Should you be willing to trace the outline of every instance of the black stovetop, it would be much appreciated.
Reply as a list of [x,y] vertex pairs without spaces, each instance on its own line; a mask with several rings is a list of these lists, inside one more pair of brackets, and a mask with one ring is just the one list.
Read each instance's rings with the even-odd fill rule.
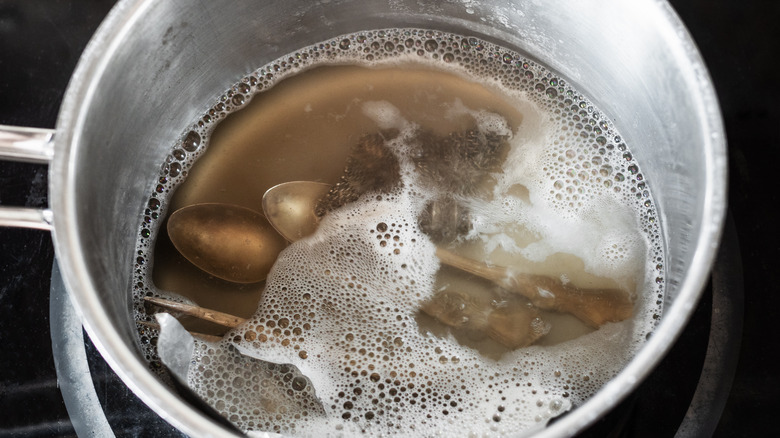
[[[777,230],[775,168],[780,166],[780,94],[775,66],[780,47],[780,1],[697,0],[671,0],[698,43],[716,85],[728,133],[730,168],[730,212],[733,222],[713,286],[707,290],[686,332],[654,373],[633,396],[582,436],[648,437],[673,436],[684,419],[704,363],[711,323],[725,309],[717,309],[720,295],[741,292],[741,285],[718,279],[739,269],[739,255],[744,262],[744,320],[740,352],[731,354],[739,366],[715,436],[765,436],[780,431],[773,415],[779,405],[775,391],[780,388],[774,322],[780,318],[777,262],[780,246]],[[49,295],[53,256],[52,240],[47,232],[0,228],[0,437],[76,436],[57,381],[53,357],[49,315]],[[115,0],[0,0],[0,124],[53,128],[62,96],[82,49]],[[174,436],[178,434],[135,398],[108,367],[87,339],[85,347],[96,391],[116,436]],[[45,207],[47,203],[47,170],[45,166],[0,161],[0,205]],[[738,307],[726,309],[742,317]]]

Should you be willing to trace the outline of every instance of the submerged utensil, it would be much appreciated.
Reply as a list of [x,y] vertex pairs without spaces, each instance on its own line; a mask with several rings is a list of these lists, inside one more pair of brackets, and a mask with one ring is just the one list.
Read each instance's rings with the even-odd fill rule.
[[185,258],[204,271],[218,278],[237,283],[252,283],[265,280],[278,255],[286,245],[285,240],[276,232],[263,215],[253,210],[235,205],[216,203],[204,203],[188,206],[177,210],[169,217],[167,227],[169,237],[176,248]]
[[319,219],[315,214],[315,205],[331,188],[330,184],[308,181],[293,181],[276,185],[265,192],[262,201],[263,211],[270,224],[286,239],[291,242],[296,241],[313,233],[317,228]]
[[[443,248],[437,248],[436,254],[441,263],[491,281],[510,292],[524,296],[540,309],[558,311],[572,314],[590,326],[596,328],[607,322],[617,322],[629,318],[633,312],[633,302],[627,292],[619,289],[583,289],[568,283],[563,283],[559,278],[521,273],[506,267],[492,266],[459,255]],[[287,239],[293,242],[314,232],[318,224],[318,219],[314,212],[317,202],[329,189],[328,184],[306,181],[294,181],[272,187],[264,194],[263,201],[264,210],[269,221],[274,228]],[[289,206],[285,205],[286,199],[291,201]],[[272,206],[273,210],[266,210],[267,205]]]

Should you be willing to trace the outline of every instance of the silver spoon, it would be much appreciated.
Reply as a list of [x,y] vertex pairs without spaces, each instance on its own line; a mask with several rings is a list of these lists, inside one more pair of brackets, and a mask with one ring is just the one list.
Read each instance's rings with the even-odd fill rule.
[[314,213],[316,203],[330,190],[331,185],[323,183],[308,181],[293,181],[276,185],[265,192],[262,201],[263,212],[270,223],[278,233],[291,242],[295,242],[315,232],[320,219]]
[[216,203],[201,203],[182,208],[170,215],[167,226],[169,237],[176,248],[185,258],[204,271],[218,278],[237,283],[252,283],[264,280],[276,260],[278,255],[286,247],[286,242],[272,227],[263,215],[253,210],[235,205]]

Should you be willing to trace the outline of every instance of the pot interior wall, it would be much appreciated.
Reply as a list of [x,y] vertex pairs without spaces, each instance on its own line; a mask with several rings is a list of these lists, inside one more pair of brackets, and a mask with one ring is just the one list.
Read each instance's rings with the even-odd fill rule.
[[693,260],[703,224],[707,221],[704,188],[709,184],[706,167],[712,164],[708,140],[713,129],[703,113],[699,85],[707,73],[694,70],[661,8],[652,1],[556,2],[554,7],[545,2],[526,1],[504,2],[437,2],[433,5],[420,5],[415,1],[388,2],[384,0],[312,2],[308,1],[212,1],[195,4],[188,0],[140,1],[124,9],[132,17],[121,24],[115,45],[107,52],[109,58],[89,100],[83,102],[81,136],[74,147],[78,216],[77,226],[91,274],[105,310],[129,345],[136,343],[130,312],[130,282],[136,257],[133,250],[142,213],[162,162],[186,127],[228,87],[268,61],[306,45],[352,31],[393,26],[434,28],[487,38],[532,55],[579,85],[613,120],[631,146],[655,194],[666,234],[669,304],[673,304]]

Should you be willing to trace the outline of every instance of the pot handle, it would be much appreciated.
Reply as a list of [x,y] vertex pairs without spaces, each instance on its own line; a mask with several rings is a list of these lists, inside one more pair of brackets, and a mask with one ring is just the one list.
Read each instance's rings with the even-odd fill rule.
[[[52,160],[54,152],[53,139],[56,131],[49,129],[19,127],[0,125],[0,159],[33,163],[48,164]],[[7,226],[47,230],[52,230],[52,213],[50,209],[39,209],[24,207],[12,207],[0,206],[0,226]]]

